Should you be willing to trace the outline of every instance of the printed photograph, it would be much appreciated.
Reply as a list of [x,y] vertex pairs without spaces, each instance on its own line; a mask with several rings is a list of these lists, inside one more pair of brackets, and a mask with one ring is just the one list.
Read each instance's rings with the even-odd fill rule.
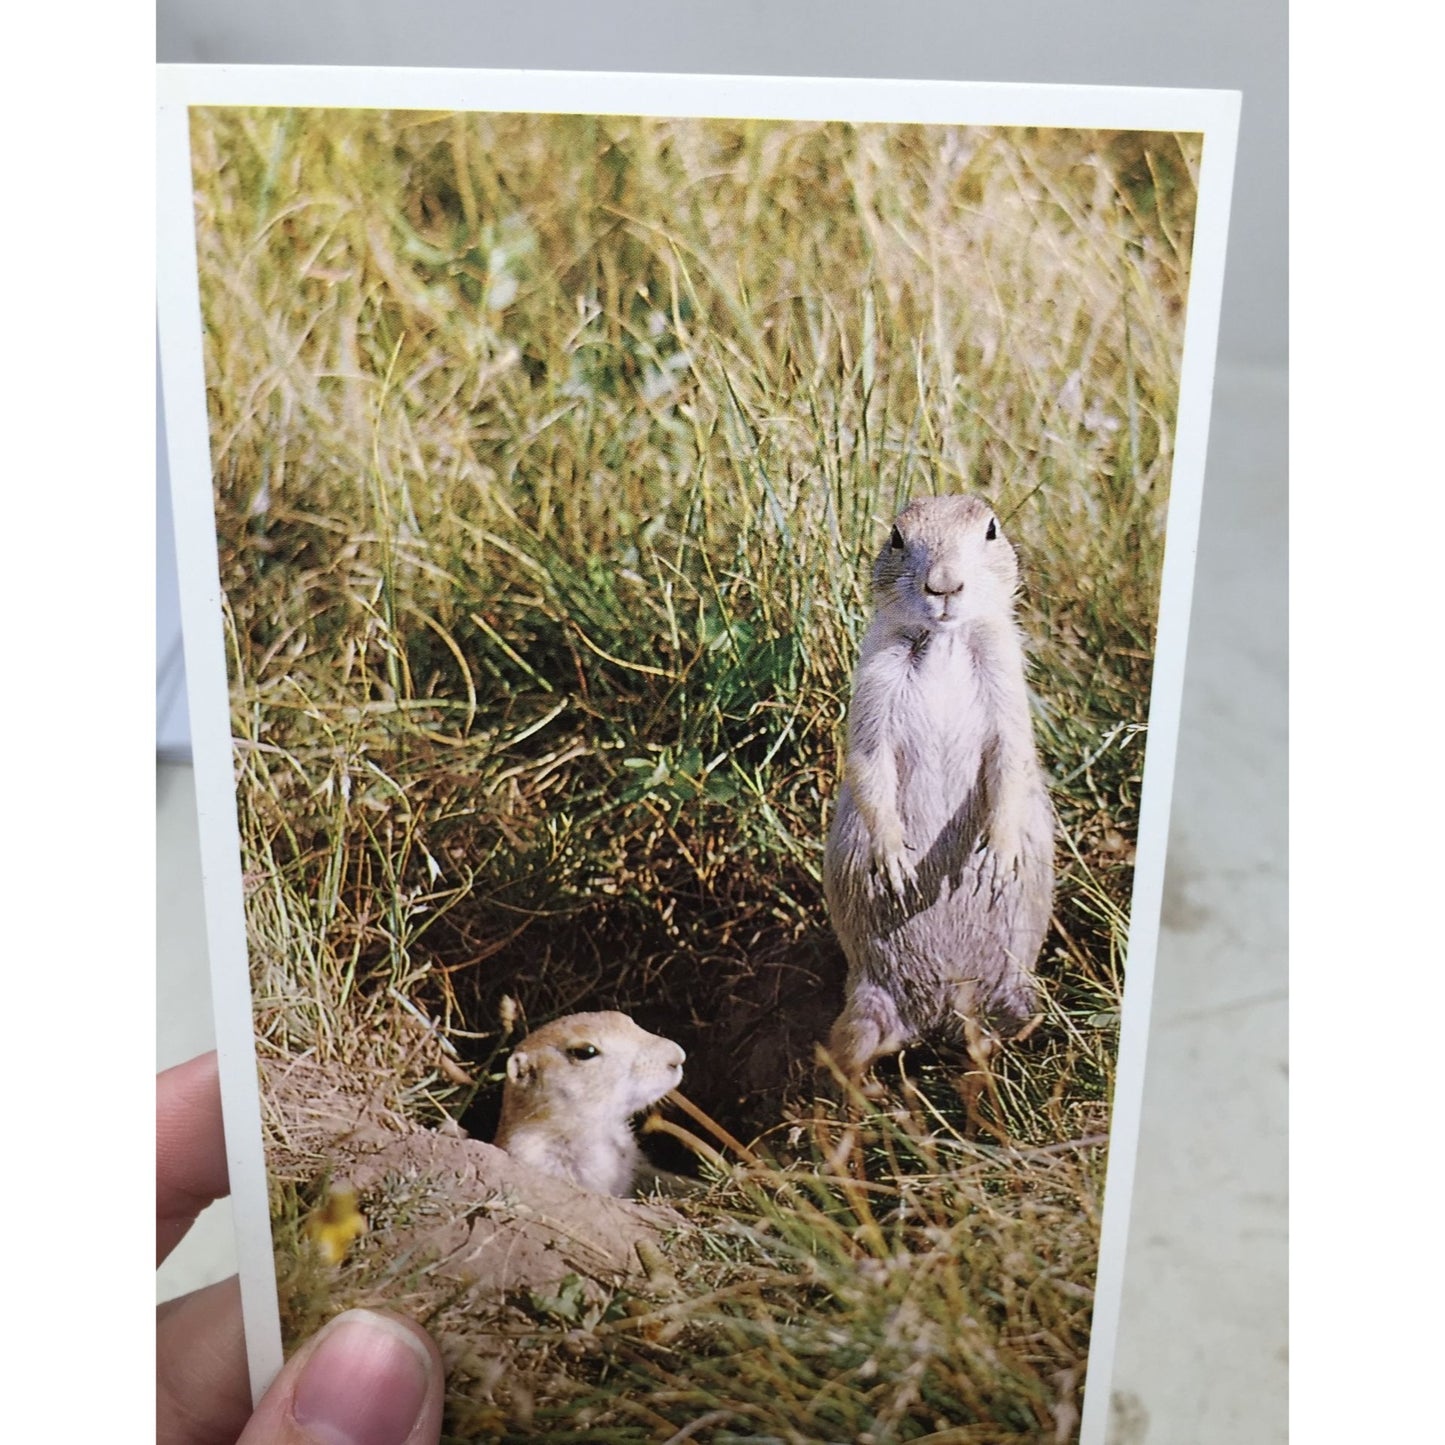
[[401,1310],[433,1332],[448,1366],[448,1441],[1066,1442],[1077,1438],[1088,1360],[1202,140],[1199,134],[896,124],[217,106],[189,112],[206,386],[251,986],[281,1319],[287,1350],[354,1305]]

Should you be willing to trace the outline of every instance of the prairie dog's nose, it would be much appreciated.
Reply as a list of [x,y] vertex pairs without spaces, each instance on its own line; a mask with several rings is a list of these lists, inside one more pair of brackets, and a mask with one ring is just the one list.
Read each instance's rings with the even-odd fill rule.
[[930,567],[925,575],[924,586],[927,593],[934,596],[951,596],[961,591],[964,586],[963,577],[956,568],[946,563],[937,563]]
[[685,1061],[686,1057],[685,1051],[679,1045],[673,1044],[673,1060],[674,1065],[680,1068]]

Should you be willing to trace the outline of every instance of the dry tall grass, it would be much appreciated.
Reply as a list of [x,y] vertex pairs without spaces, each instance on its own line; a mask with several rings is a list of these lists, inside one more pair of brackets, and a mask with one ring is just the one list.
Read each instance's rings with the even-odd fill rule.
[[[454,1083],[460,1061],[486,1082],[507,1042],[504,996],[534,1023],[575,1008],[621,1007],[689,1049],[688,1091],[738,1133],[768,1130],[771,1165],[694,1206],[698,1230],[676,1244],[679,1271],[704,1298],[664,1340],[546,1312],[528,1324],[534,1386],[456,1391],[456,1438],[667,1439],[979,1440],[1070,1438],[1086,1348],[1105,1124],[1112,1072],[1198,159],[1197,137],[871,126],[203,109],[192,123],[210,406],[258,1034],[275,1057],[308,1053],[369,1081],[400,1113],[484,1119],[489,1095]],[[811,1048],[840,1000],[841,964],[822,911],[819,868],[850,671],[868,609],[865,570],[891,512],[912,494],[966,488],[994,499],[1024,560],[1038,727],[1061,823],[1058,922],[1045,951],[1046,1024],[1002,1066],[1000,1109],[1012,1150],[964,1144],[930,1050],[904,1063],[911,1112],[873,1117],[856,1142],[870,1185],[819,1176],[816,1155],[839,1126],[809,1097]],[[374,1239],[333,1285],[339,1307],[381,1266]],[[471,1346],[499,1323],[454,1319],[437,1303],[436,1327]]]

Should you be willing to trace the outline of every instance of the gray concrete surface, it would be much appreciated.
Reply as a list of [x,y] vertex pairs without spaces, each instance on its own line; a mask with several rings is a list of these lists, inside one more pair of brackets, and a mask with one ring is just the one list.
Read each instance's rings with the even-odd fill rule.
[[1115,1372],[1113,1445],[1273,1445],[1286,1439],[1287,721],[1285,376],[1273,368],[1225,368],[1219,374],[1200,539],[1138,1161]]

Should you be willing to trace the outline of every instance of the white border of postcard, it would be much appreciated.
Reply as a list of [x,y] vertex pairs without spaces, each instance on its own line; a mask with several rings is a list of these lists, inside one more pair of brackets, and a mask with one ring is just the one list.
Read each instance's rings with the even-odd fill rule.
[[179,65],[158,68],[158,314],[206,911],[233,1205],[252,1389],[258,1397],[282,1365],[282,1354],[254,1049],[207,421],[187,112],[189,106],[284,106],[824,120],[1202,132],[1205,136],[1200,177],[1141,810],[1102,1233],[1080,1445],[1101,1445],[1105,1435],[1133,1184],[1222,286],[1240,99],[1236,92],[899,81],[469,70]]

